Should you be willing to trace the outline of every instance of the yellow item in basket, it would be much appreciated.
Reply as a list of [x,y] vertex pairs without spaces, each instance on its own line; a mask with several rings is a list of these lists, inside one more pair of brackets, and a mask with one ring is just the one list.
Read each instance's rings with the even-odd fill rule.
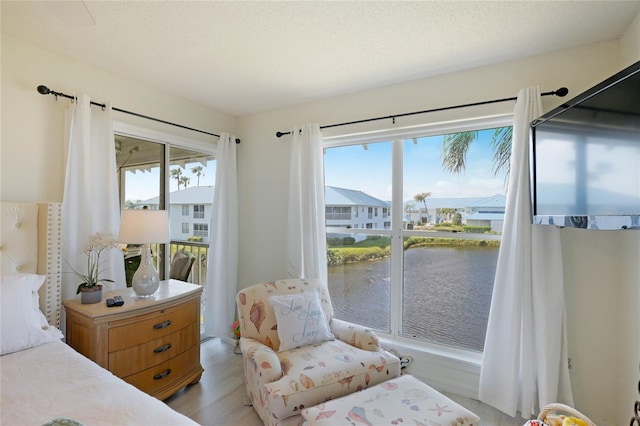
[[562,426],[588,426],[586,422],[580,419],[575,417],[567,416],[566,418],[565,416],[563,421]]
[[550,414],[546,416],[545,421],[549,426],[563,426],[563,418],[562,416]]

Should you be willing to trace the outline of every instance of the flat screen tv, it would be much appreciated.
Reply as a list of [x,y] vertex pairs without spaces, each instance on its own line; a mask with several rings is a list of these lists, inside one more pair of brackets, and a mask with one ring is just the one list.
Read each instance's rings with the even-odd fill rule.
[[533,223],[592,229],[640,229],[640,63],[639,61],[555,109],[535,120],[531,124],[532,193]]

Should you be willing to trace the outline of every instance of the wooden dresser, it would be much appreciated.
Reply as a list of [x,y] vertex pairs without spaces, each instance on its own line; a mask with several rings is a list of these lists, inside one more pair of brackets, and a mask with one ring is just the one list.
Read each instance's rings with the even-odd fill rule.
[[[136,298],[131,288],[104,293],[101,303],[82,305],[79,298],[63,301],[66,312],[66,342],[77,351],[143,391],[163,401],[187,385],[198,383],[203,371],[200,362],[200,298],[203,287],[176,280],[161,281],[158,291],[151,299]],[[119,294],[126,302],[120,307],[106,307],[106,299]]]

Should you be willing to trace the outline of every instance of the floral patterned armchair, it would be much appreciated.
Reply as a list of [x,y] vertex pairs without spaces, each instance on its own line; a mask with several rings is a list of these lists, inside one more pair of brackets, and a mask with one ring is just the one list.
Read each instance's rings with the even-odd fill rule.
[[365,327],[333,318],[333,310],[326,286],[315,280],[288,279],[258,284],[241,290],[236,297],[240,323],[240,347],[243,356],[246,388],[253,405],[265,425],[297,425],[300,421],[300,410],[381,383],[400,375],[400,360],[391,353],[381,350],[378,340],[373,331]]

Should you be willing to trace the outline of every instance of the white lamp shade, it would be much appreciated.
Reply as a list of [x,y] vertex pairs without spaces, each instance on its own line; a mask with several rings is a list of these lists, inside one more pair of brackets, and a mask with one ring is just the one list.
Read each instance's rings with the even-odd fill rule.
[[166,210],[124,210],[122,211],[118,241],[122,243],[137,244],[166,243],[170,242],[170,231],[168,214]]

